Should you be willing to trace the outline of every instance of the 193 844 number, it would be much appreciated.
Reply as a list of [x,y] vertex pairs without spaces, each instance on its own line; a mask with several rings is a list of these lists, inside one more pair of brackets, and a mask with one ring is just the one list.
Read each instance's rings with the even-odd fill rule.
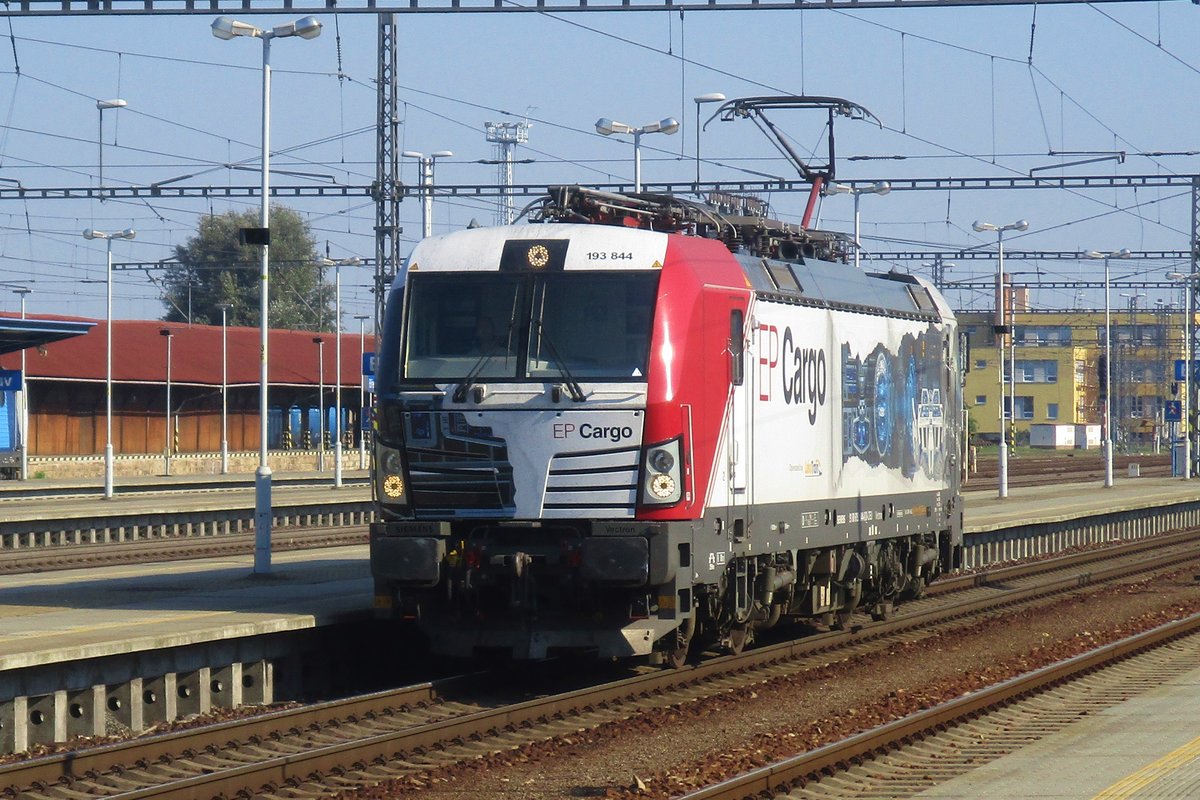
[[613,251],[609,252],[599,251],[589,251],[586,256],[589,261],[624,260],[632,260],[634,255],[630,252],[623,252]]

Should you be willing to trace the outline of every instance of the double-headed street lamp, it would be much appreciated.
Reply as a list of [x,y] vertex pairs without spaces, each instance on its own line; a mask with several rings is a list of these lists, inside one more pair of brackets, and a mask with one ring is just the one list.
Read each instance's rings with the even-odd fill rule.
[[271,470],[268,463],[268,415],[269,241],[270,88],[271,84],[270,45],[272,39],[298,36],[307,40],[319,36],[322,25],[315,17],[310,16],[267,30],[222,15],[211,24],[212,34],[219,39],[228,40],[240,36],[261,38],[263,51],[262,64],[261,189],[260,228],[252,238],[261,248],[260,277],[260,457],[256,477],[255,543],[254,574],[269,574],[271,566]]
[[126,229],[120,232],[108,233],[88,228],[82,232],[87,240],[102,239],[106,244],[106,421],[106,440],[104,456],[104,499],[110,499],[113,495],[112,395],[112,253],[111,244],[114,239],[132,240],[137,235],[133,229]]
[[402,156],[417,159],[419,164],[422,189],[423,234],[424,238],[432,237],[433,219],[434,166],[436,159],[452,157],[454,152],[447,150],[433,152],[428,155],[418,151],[403,151]]
[[860,267],[860,254],[861,250],[860,237],[860,197],[864,194],[874,194],[882,196],[891,192],[890,182],[880,180],[869,187],[858,188],[848,184],[834,183],[826,186],[824,193],[828,196],[840,193],[852,194],[854,201],[854,238],[855,242],[854,265],[856,269]]
[[[1005,300],[1003,261],[1003,236],[1006,231],[1023,231],[1028,229],[1029,223],[1025,219],[1002,226],[982,221],[974,221],[973,228],[976,232],[995,231],[998,236],[997,286],[996,295],[997,309],[994,329],[997,345],[999,384],[998,413],[1000,429],[998,457],[998,497],[1002,499],[1008,496],[1008,476],[1007,472],[1008,452],[1005,426],[1004,403],[1004,344],[1003,335],[1007,332],[1011,340],[1014,332],[1011,325],[1006,323],[1004,310]],[[1009,404],[1010,416],[1015,423],[1015,347],[1014,347]],[[1015,307],[1012,313],[1015,319]]]
[[1113,449],[1111,427],[1111,376],[1113,366],[1111,356],[1110,264],[1110,258],[1129,258],[1132,252],[1126,248],[1117,251],[1103,252],[1094,250],[1085,252],[1085,256],[1092,259],[1103,259],[1104,264],[1105,308],[1105,346],[1104,427],[1103,445],[1104,449],[1105,470],[1104,487],[1113,487]]
[[696,164],[696,187],[698,191],[701,176],[700,140],[702,131],[700,123],[700,111],[701,105],[705,104],[723,102],[728,98],[722,93],[716,92],[698,95],[693,98],[696,105],[696,126],[694,136],[695,136]]
[[640,140],[642,135],[656,132],[670,135],[676,133],[679,129],[679,123],[673,118],[668,117],[636,128],[625,123],[615,121],[605,118],[598,119],[595,125],[596,131],[602,135],[625,134],[633,136],[634,148],[634,188],[635,194],[641,192],[641,167]]

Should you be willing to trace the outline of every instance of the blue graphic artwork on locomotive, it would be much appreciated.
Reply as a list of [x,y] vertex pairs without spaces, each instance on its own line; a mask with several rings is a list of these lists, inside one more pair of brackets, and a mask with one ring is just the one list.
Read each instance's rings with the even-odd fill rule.
[[879,343],[868,353],[852,353],[849,343],[842,343],[843,437],[843,464],[855,459],[899,470],[908,478],[920,471],[930,478],[940,478],[946,467],[943,399],[949,396],[942,367],[944,346],[939,332],[931,329],[917,335],[905,334],[896,353]]

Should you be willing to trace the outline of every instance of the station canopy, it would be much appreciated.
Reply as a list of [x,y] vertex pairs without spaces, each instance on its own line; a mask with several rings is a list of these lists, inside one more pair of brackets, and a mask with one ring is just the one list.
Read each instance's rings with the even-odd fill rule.
[[25,319],[6,317],[0,317],[0,355],[35,347],[85,334],[97,324],[92,321],[40,319]]

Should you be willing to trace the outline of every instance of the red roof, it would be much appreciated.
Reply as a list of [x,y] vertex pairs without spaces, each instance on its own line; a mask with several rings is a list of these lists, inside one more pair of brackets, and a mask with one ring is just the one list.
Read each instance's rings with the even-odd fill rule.
[[[164,383],[166,360],[166,337],[159,334],[162,329],[171,329],[172,383],[221,386],[222,371],[222,327],[150,320],[113,320],[113,381]],[[106,321],[87,318],[30,314],[31,319],[96,321],[96,325],[86,334],[25,351],[28,377],[104,381]],[[312,340],[319,335],[324,341],[324,384],[333,385],[335,376],[334,333],[296,330],[269,330],[269,381],[276,385],[318,385],[319,346]],[[229,326],[228,331],[228,384],[233,385],[259,383],[261,329]],[[361,367],[358,331],[341,334],[342,386],[359,386]],[[20,351],[0,356],[0,368],[20,369]],[[374,336],[368,333],[364,342],[367,353],[374,350]],[[16,314],[0,312],[0,317],[20,317]]]

